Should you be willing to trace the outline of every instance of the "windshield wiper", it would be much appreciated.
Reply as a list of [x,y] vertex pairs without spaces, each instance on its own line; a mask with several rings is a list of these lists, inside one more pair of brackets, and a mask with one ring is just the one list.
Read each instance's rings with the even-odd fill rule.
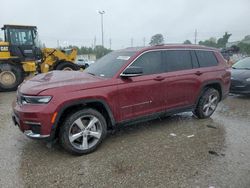
[[94,73],[86,72],[89,74],[95,76],[95,74]]
[[250,68],[241,68],[231,67],[234,69],[240,69],[243,70],[241,69],[246,70],[250,70]]

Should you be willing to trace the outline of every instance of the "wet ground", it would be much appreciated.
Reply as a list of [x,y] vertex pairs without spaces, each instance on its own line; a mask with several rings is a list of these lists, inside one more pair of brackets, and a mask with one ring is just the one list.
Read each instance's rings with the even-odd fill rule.
[[122,187],[242,187],[250,187],[250,97],[231,96],[221,103],[212,118],[204,120],[199,120],[193,117],[190,112],[131,126],[123,127],[114,134],[109,135],[98,150],[91,154],[79,157],[69,155],[58,145],[49,150],[44,143],[26,138],[11,122],[11,102],[15,97],[15,93],[0,93],[0,187]]

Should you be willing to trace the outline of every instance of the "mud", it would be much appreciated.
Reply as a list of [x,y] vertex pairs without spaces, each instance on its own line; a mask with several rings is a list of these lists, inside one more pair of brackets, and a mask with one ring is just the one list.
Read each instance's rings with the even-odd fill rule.
[[27,139],[11,121],[11,104],[15,97],[15,92],[9,93],[0,93],[0,187],[122,187],[207,187],[211,186],[218,187],[250,187],[250,152],[249,148],[250,142],[250,97],[231,96],[221,103],[213,116],[209,119],[199,120],[192,116],[192,113],[184,113],[139,124],[123,127],[113,134],[109,134],[101,146],[93,153],[79,157],[73,156],[67,153],[57,144],[50,149],[43,142]]

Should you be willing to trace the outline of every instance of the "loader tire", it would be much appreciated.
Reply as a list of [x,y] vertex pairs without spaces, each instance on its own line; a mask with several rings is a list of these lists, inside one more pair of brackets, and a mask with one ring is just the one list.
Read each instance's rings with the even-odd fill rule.
[[23,82],[24,78],[24,73],[22,67],[18,65],[16,65],[9,63],[1,63],[0,61],[0,91],[15,91],[19,85],[20,84]]
[[71,62],[61,62],[56,66],[56,70],[70,71],[79,70],[79,66]]

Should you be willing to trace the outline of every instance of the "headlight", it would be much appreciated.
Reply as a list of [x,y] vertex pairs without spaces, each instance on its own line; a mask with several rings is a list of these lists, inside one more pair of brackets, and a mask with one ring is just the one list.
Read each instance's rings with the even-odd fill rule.
[[49,103],[52,98],[51,96],[23,96],[25,95],[21,96],[21,104],[45,104]]
[[246,81],[249,82],[250,82],[250,78],[247,78]]

